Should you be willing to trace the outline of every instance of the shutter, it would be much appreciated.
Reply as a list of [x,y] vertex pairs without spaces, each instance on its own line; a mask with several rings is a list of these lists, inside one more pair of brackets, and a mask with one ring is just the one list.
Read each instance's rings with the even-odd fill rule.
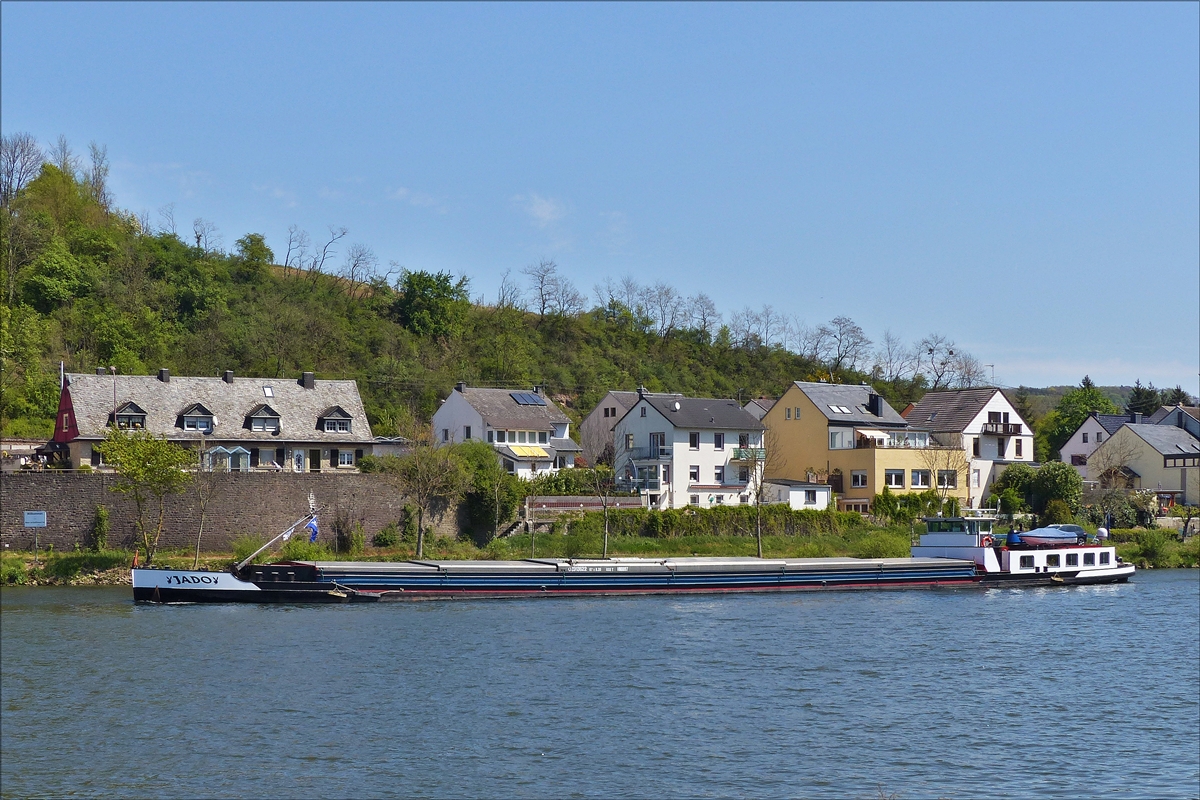
[[359,463],[364,456],[364,449],[355,449],[355,464]]
[[282,465],[286,463],[286,453],[285,448],[276,448],[275,453],[275,463]]
[[330,466],[335,468],[338,466],[338,462],[339,454],[337,449],[330,449]]
[[259,452],[260,452],[258,448],[250,448],[250,467],[254,468],[259,466]]

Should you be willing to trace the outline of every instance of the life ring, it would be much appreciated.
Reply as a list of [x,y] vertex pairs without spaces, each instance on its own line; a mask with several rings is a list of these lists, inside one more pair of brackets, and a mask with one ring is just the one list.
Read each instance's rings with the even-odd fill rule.
[[984,535],[981,540],[981,546],[986,547],[992,547],[994,539],[989,535]]

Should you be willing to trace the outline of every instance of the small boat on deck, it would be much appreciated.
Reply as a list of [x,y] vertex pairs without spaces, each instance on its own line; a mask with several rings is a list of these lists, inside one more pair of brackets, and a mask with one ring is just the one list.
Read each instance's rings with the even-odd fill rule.
[[1078,543],[1079,537],[1076,533],[1055,528],[1045,527],[1019,533],[1019,541],[1027,545],[1044,546],[1060,546]]

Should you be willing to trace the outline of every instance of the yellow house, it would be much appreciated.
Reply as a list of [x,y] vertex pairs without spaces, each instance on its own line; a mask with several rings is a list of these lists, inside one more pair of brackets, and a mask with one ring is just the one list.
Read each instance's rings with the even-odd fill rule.
[[1181,425],[1127,423],[1094,450],[1087,460],[1088,478],[1102,486],[1123,485],[1128,488],[1156,490],[1161,506],[1200,504],[1200,441]]
[[838,499],[838,510],[867,512],[872,498],[886,487],[893,493],[925,492],[934,487],[966,504],[968,465],[961,446],[942,447],[926,431],[914,430],[872,387],[796,381],[792,384],[761,420],[767,428],[767,477],[797,480],[811,479],[811,474],[827,474]]

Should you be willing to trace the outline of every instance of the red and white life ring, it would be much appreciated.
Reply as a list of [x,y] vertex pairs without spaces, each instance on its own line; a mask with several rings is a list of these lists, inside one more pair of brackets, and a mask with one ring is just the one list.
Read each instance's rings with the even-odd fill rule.
[[981,538],[981,546],[986,547],[992,547],[994,540],[990,535],[986,535]]

